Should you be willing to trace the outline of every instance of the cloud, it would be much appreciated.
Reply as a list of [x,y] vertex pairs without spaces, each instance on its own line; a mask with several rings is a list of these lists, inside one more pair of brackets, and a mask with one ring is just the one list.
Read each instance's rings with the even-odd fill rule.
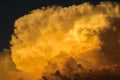
[[[88,68],[96,69],[98,66],[112,62],[108,60],[110,60],[115,61],[111,58],[114,54],[115,58],[119,55],[120,51],[120,30],[119,26],[120,18],[120,5],[117,3],[105,2],[101,2],[101,3],[95,6],[90,4],[91,3],[84,3],[80,5],[73,5],[68,7],[64,7],[56,6],[38,9],[37,10],[33,10],[31,13],[19,18],[15,22],[15,28],[14,33],[12,36],[11,45],[12,45],[11,49],[13,62],[16,64],[17,69],[19,69],[26,72],[31,72],[37,74],[41,74],[41,75],[47,71],[56,71],[56,69],[60,70],[60,72],[66,73],[71,72],[68,70],[73,68],[73,71],[78,65],[82,65],[85,69],[90,69]],[[120,59],[116,59],[118,62],[119,60]]]

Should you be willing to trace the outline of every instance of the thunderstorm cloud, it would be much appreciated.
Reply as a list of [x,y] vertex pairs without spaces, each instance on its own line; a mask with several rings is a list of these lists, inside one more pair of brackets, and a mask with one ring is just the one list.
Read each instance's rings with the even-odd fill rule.
[[118,63],[120,62],[120,12],[120,3],[102,2],[100,4],[96,5],[95,6],[89,3],[85,3],[78,5],[74,5],[67,7],[55,6],[44,8],[37,9],[19,18],[15,21],[15,25],[14,34],[12,35],[12,39],[10,42],[12,46],[11,49],[11,54],[12,59],[15,64],[17,69],[27,73],[33,73],[36,75],[41,75],[44,80],[47,80],[46,76],[42,76],[44,74],[48,75],[53,73],[57,73],[55,75],[59,76],[60,77],[61,76],[61,79],[53,78],[52,79],[49,75],[50,80],[64,80],[62,78],[66,78],[62,75],[70,76],[74,73],[78,73],[82,71],[82,70],[86,71],[90,69],[94,70],[103,65],[109,64]]

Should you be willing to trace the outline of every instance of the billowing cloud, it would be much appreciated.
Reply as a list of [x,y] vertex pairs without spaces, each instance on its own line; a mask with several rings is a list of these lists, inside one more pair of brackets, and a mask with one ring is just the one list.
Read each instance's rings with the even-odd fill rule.
[[[67,72],[69,76],[70,74],[71,69],[73,73],[79,71],[79,69],[83,69],[84,67],[84,70],[91,69],[95,69],[104,64],[108,64],[110,59],[111,60],[111,56],[116,56],[113,58],[117,58],[116,55],[118,56],[120,52],[120,23],[119,25],[120,19],[120,5],[117,3],[103,2],[98,5],[94,6],[88,3],[86,3],[79,5],[73,5],[68,7],[64,7],[56,6],[38,9],[37,10],[33,10],[31,13],[19,18],[15,22],[15,26],[14,35],[12,35],[12,41],[11,39],[12,48],[11,46],[12,58],[13,60],[16,65],[17,69],[19,69],[26,72],[31,72],[36,74],[53,73],[58,70],[63,74],[67,74]],[[115,59],[118,61],[119,61],[119,59]],[[112,59],[114,62],[115,60]]]

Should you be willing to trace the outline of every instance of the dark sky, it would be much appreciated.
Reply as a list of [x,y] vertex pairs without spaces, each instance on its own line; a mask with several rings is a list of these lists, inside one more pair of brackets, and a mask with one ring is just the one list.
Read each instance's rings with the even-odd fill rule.
[[[11,34],[13,33],[14,28],[13,24],[14,26],[14,21],[21,16],[22,16],[28,13],[32,10],[37,8],[54,5],[67,6],[74,4],[79,4],[85,2],[89,2],[95,5],[99,3],[99,2],[103,0],[2,0],[4,1],[0,0],[0,51],[1,51],[6,48],[9,48],[10,46],[9,42],[11,38]],[[113,1],[120,2],[120,0],[110,0]]]

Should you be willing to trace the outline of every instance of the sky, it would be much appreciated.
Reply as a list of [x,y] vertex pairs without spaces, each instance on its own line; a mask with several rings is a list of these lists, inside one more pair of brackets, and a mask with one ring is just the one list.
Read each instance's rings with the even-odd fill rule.
[[[102,73],[110,73],[108,77],[112,75],[119,76],[120,72],[120,22],[120,0],[112,0],[112,2],[100,2],[103,0],[42,0],[16,1],[12,0],[8,1],[4,1],[6,0],[0,2],[0,32],[0,80],[41,80],[41,78],[45,80],[48,79],[53,80],[60,79],[58,80],[69,79],[79,79],[84,72],[89,72],[88,76],[94,73],[95,79],[99,75],[103,77],[107,77]],[[86,75],[83,75],[83,79],[87,77]],[[76,76],[79,72],[81,74]],[[112,3],[116,1],[118,3]],[[99,72],[100,74],[95,74]]]
[[[69,6],[75,4],[80,4],[84,2],[89,2],[95,5],[102,1],[103,0],[25,0],[19,1],[21,0],[17,1],[19,0],[1,0],[0,3],[0,51],[2,51],[4,49],[8,49],[10,48],[10,44],[9,42],[11,39],[11,34],[13,34],[14,30],[14,21],[20,17],[30,12],[31,10],[43,7],[55,5],[64,6]],[[120,2],[119,0],[112,0],[110,1]]]

